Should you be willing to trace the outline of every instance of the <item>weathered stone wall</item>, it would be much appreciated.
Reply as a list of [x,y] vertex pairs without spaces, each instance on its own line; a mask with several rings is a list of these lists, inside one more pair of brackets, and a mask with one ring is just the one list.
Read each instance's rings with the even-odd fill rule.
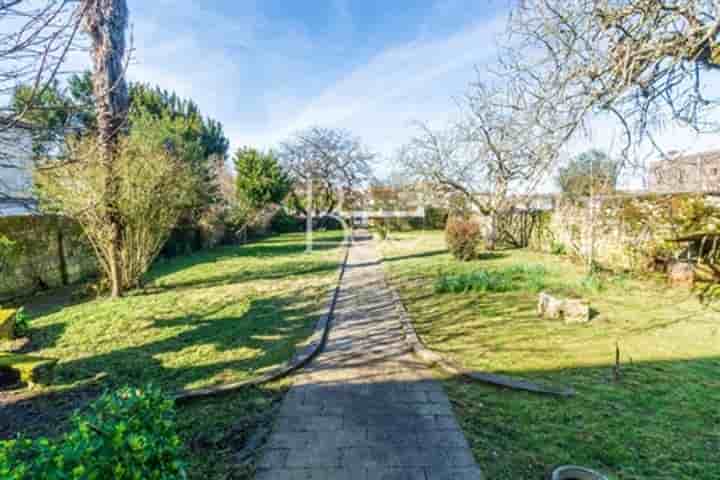
[[598,265],[614,269],[641,270],[661,269],[667,261],[684,253],[687,244],[673,242],[676,238],[701,232],[710,233],[720,230],[720,198],[710,195],[663,195],[617,196],[593,199],[560,200],[553,211],[536,212],[537,220],[529,236],[531,248],[549,252],[563,250],[568,254],[587,259],[591,256]]
[[9,257],[0,262],[0,302],[15,297],[28,295],[36,291],[79,281],[97,273],[97,267],[91,247],[84,239],[79,226],[69,220],[52,216],[16,216],[14,217],[0,217],[0,235],[8,238],[14,243]]

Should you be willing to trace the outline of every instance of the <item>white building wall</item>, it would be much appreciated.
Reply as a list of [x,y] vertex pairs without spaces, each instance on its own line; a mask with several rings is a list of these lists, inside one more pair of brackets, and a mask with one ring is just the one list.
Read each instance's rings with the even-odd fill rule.
[[32,137],[28,130],[21,128],[14,128],[9,130],[0,129],[0,197],[23,198],[31,198],[32,178]]

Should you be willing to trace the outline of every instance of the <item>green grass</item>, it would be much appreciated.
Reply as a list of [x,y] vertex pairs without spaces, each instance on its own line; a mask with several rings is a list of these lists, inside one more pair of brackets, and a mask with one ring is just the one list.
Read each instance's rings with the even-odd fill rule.
[[[60,431],[73,408],[80,407],[104,388],[152,383],[171,393],[179,389],[200,387],[255,378],[289,359],[308,338],[315,322],[327,307],[330,287],[334,285],[341,256],[338,246],[343,237],[337,232],[317,233],[313,253],[306,253],[303,234],[283,235],[242,247],[225,247],[157,264],[150,273],[146,287],[117,300],[101,299],[74,304],[40,300],[28,304],[33,355],[58,358],[53,385],[24,392],[0,393],[0,403],[7,407],[12,420],[0,429],[0,437],[23,431],[34,434]],[[265,421],[266,407],[281,399],[285,384],[281,382],[259,389],[251,389],[213,401],[202,401],[181,407],[182,428],[194,452],[193,469],[197,478],[223,478],[235,468],[221,460],[224,449],[237,449],[253,429],[246,427]]]
[[[701,305],[694,294],[684,289],[671,289],[657,278],[640,279],[625,275],[598,274],[588,281],[581,268],[563,257],[522,250],[511,250],[487,253],[474,262],[456,262],[446,253],[441,232],[394,234],[393,239],[382,243],[386,271],[403,299],[424,342],[470,369],[509,374],[541,381],[572,386],[579,394],[571,399],[550,398],[447,378],[446,386],[475,454],[489,479],[539,479],[552,465],[570,463],[588,465],[604,472],[614,479],[717,479],[720,453],[720,312]],[[540,319],[535,312],[539,290],[587,299],[594,313],[590,324],[572,325]],[[437,294],[433,288],[439,277],[469,275],[479,271],[515,271],[514,288],[502,292],[476,291]],[[613,377],[616,343],[621,351],[621,375],[618,382]]]

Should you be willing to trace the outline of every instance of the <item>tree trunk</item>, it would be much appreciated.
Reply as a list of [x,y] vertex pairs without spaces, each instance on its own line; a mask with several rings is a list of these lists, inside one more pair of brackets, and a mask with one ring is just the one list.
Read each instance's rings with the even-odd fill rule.
[[66,287],[69,283],[69,280],[67,268],[67,263],[65,258],[64,239],[62,227],[61,225],[58,225],[57,234],[57,241],[58,255],[59,267],[61,279],[61,284]]
[[490,216],[490,231],[486,240],[485,244],[488,251],[493,251],[497,248],[498,232],[498,217],[499,213],[493,209]]
[[106,220],[110,230],[110,236],[108,248],[108,272],[112,297],[120,297],[124,290],[121,259],[123,247],[123,222],[117,206],[118,196],[118,180],[116,174],[115,164],[118,136],[124,127],[129,106],[128,91],[124,76],[125,33],[128,14],[126,0],[83,0],[82,11],[85,27],[92,41],[91,52],[93,63],[93,89],[96,103],[98,130],[99,153],[102,157],[106,176],[105,191],[103,200],[106,211]]

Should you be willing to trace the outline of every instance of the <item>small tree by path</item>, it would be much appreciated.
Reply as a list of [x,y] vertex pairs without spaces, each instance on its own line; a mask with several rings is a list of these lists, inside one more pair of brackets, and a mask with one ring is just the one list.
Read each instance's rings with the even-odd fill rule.
[[[96,140],[92,137],[69,143],[69,159],[59,164],[49,164],[36,172],[36,181],[45,206],[78,221],[94,249],[101,270],[110,281],[114,296],[129,288],[137,287],[187,206],[192,204],[196,190],[195,179],[188,165],[148,138],[146,128],[138,128],[127,137],[121,138],[114,148],[112,169],[108,170],[105,158],[98,152]],[[108,222],[108,207],[105,201],[109,197],[113,198],[112,213],[116,223]]]
[[235,216],[241,226],[237,234],[244,237],[248,228],[259,220],[277,211],[279,204],[287,197],[292,185],[292,181],[272,152],[262,152],[250,147],[242,147],[236,152],[233,159],[236,172],[236,199]]
[[110,282],[112,297],[120,297],[123,291],[121,256],[124,225],[119,211],[118,198],[120,193],[116,168],[118,145],[118,138],[124,126],[129,106],[129,99],[124,70],[125,39],[128,17],[128,10],[125,0],[83,0],[82,5],[82,12],[85,28],[91,40],[91,54],[94,66],[92,80],[96,104],[98,135],[97,139],[99,163],[103,170],[104,185],[101,198],[102,208],[97,210],[102,213],[102,220],[107,226],[106,237],[103,242],[103,266]]

